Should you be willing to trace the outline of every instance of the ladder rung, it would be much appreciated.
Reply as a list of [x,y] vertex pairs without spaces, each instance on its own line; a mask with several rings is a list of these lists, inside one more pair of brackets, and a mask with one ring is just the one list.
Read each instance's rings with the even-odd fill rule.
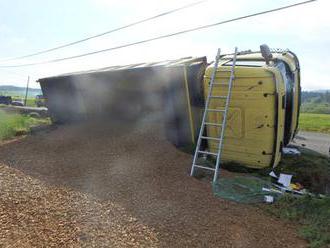
[[214,123],[206,122],[203,124],[208,125],[209,125],[221,127],[222,125],[223,124]]
[[199,150],[198,153],[212,155],[216,156],[219,154],[210,152],[206,151],[203,151]]
[[209,137],[205,136],[201,136],[202,140],[203,139],[215,140],[220,141],[220,138]]
[[225,112],[225,110],[213,109],[206,109],[207,111],[214,112]]
[[213,168],[208,167],[194,164],[194,167],[201,168],[203,169],[215,171],[215,169]]
[[[217,182],[220,167],[221,159],[222,144],[224,140],[225,125],[227,118],[227,113],[229,106],[229,101],[231,97],[232,88],[235,77],[235,69],[238,51],[236,46],[235,52],[232,59],[232,66],[221,65],[218,68],[220,57],[220,49],[218,49],[215,61],[214,66],[209,83],[209,89],[203,113],[203,118],[201,123],[201,127],[199,131],[198,140],[192,164],[190,175],[193,176],[194,174],[194,169],[199,168],[207,170],[213,171],[213,182]],[[211,140],[216,141],[219,146],[217,153],[205,150],[205,148],[202,148],[203,140]],[[216,161],[215,165],[203,164],[199,165],[197,161],[203,156],[200,154],[206,154],[215,156],[217,160]],[[220,127],[216,130],[221,132],[218,137],[212,136],[208,136],[208,134],[203,134],[206,128],[210,126]],[[221,112],[222,121],[220,122],[208,120],[207,119],[211,113],[210,112]],[[225,106],[212,106],[213,99],[226,99],[223,101],[226,101]],[[215,93],[216,90],[225,89],[223,88],[227,88],[226,92]],[[221,74],[217,77],[217,73],[224,73],[221,77]],[[213,87],[214,86],[226,86],[224,87]],[[214,101],[215,104],[218,101]]]
[[226,96],[210,96],[210,98],[214,98],[217,99],[215,98],[221,99],[225,99],[228,97]]

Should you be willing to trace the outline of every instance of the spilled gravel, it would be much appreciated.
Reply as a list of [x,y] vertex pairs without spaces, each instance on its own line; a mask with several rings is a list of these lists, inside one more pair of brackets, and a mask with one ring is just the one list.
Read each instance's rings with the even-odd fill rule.
[[98,126],[86,124],[61,126],[49,132],[43,132],[0,146],[1,177],[0,186],[0,246],[9,247],[25,246],[30,247],[145,247],[307,247],[306,242],[297,237],[296,228],[266,214],[259,208],[227,201],[215,197],[212,193],[211,184],[188,176],[192,157],[178,150],[164,138],[161,125],[153,126],[146,123],[132,124],[132,126],[110,125],[104,123]]
[[0,241],[1,247],[158,247],[158,242],[156,233],[126,212],[123,208],[109,201],[101,202],[94,197],[83,193],[73,191],[62,187],[51,187],[37,179],[32,178],[17,170],[13,169],[1,164],[0,167],[1,178],[0,183],[1,190],[0,197]]

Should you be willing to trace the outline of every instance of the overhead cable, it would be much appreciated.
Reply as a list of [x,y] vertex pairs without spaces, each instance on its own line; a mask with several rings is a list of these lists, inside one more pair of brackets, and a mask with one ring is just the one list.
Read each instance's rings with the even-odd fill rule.
[[10,58],[5,59],[1,59],[0,62],[11,61],[26,58],[35,56],[47,53],[64,48],[71,46],[88,41],[89,40],[97,38],[103,36],[131,27],[159,18],[164,16],[169,15],[182,10],[195,6],[204,2],[209,1],[207,0],[199,0],[201,1],[194,2],[175,9],[164,12],[151,17],[146,18],[126,25],[110,30],[106,31],[102,33],[87,37],[86,38],[75,41],[51,48],[43,50],[33,53],[21,56]]
[[61,58],[54,59],[46,61],[16,65],[0,65],[0,68],[21,67],[38,65],[58,62],[68,60],[79,58],[96,54],[107,52],[124,48],[136,45],[153,41],[171,37],[199,30],[205,29],[224,24],[236,21],[253,17],[279,11],[286,9],[313,2],[318,0],[309,0],[307,1],[301,2],[294,4],[288,5],[281,7],[264,11],[251,14],[215,23],[201,26],[173,33],[155,37],[135,42],[117,46],[105,49],[95,51],[77,55]]

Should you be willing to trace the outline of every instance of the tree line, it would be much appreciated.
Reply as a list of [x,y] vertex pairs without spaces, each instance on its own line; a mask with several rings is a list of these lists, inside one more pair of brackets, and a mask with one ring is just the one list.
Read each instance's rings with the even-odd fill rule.
[[321,92],[311,91],[302,91],[301,98],[302,103],[308,102],[321,103],[330,103],[330,91]]

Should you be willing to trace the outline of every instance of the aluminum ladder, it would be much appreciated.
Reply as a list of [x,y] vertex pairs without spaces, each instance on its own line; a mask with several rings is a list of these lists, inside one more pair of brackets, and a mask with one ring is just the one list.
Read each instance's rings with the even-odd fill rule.
[[[232,61],[231,70],[224,70],[220,71],[230,72],[228,83],[215,83],[216,76],[219,62],[220,58],[220,49],[218,49],[217,54],[215,60],[213,74],[212,72],[209,88],[208,95],[206,101],[201,125],[197,143],[192,165],[191,172],[192,177],[196,168],[214,171],[213,182],[216,182],[218,177],[219,172],[225,131],[228,111],[231,96],[232,86],[234,78],[235,68],[238,51],[236,46]],[[218,142],[217,152],[215,153],[205,150],[201,150],[201,144],[203,139],[206,140],[212,140]],[[208,167],[204,165],[196,164],[201,155],[205,156],[210,155],[214,156],[216,158],[215,167]],[[205,130],[207,126],[211,126],[219,128],[220,135],[217,137],[213,137],[206,135],[204,137]],[[218,123],[207,122],[209,112],[217,112],[221,113],[222,121]],[[214,95],[213,92],[214,86],[228,86],[227,95],[221,96]],[[225,99],[225,105],[224,109],[216,108],[209,108],[211,101],[219,99]]]

